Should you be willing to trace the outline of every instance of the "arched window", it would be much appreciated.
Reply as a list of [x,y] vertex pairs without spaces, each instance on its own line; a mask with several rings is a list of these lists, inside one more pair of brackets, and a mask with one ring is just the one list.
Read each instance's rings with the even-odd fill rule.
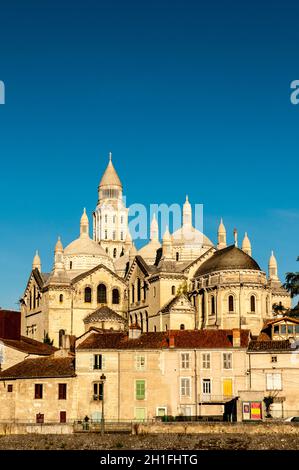
[[132,325],[132,315],[130,315],[130,325]]
[[61,348],[63,344],[62,343],[62,339],[65,334],[65,330],[61,329],[60,331],[59,329],[59,347]]
[[108,255],[109,252],[108,247],[106,247],[106,252]]
[[250,310],[253,314],[256,310],[256,300],[254,295],[253,294],[250,298]]
[[135,287],[132,283],[132,303],[136,302],[135,301]]
[[168,330],[167,323],[165,326],[165,331],[167,331]]
[[29,308],[31,311],[32,307],[32,294],[30,291],[29,298]]
[[148,313],[146,310],[145,314],[146,328],[146,332],[150,331],[149,330],[148,319]]
[[147,286],[146,282],[144,280],[143,289],[143,300],[146,300],[146,296]]
[[156,297],[156,287],[153,287],[153,297]]
[[59,297],[59,302],[62,303],[63,301],[63,294],[60,294]]
[[141,312],[140,314],[140,324],[141,330],[143,333],[143,316]]
[[137,301],[139,302],[141,299],[141,281],[139,277],[137,280]]
[[116,258],[117,254],[117,250],[115,247],[113,250],[113,257]]
[[107,301],[106,290],[106,286],[103,284],[99,284],[97,288],[97,302],[100,303],[106,303]]
[[175,295],[175,286],[172,286],[171,289],[171,294],[174,295]]
[[36,286],[34,286],[33,293],[33,307],[35,310],[36,306]]
[[119,292],[120,291],[116,288],[112,290],[112,304],[119,304],[120,297]]
[[135,315],[135,324],[138,324],[138,317],[136,312]]
[[211,315],[214,315],[216,311],[215,306],[215,296],[212,296],[211,299]]
[[176,252],[176,261],[179,261],[179,252]]
[[234,312],[234,298],[231,294],[228,298],[228,311],[230,312]]
[[180,330],[185,330],[185,325],[183,324],[180,325]]
[[266,300],[266,312],[268,315],[269,311],[269,298],[267,295]]
[[157,330],[156,326],[154,326],[154,332],[158,331]]
[[90,287],[86,287],[84,291],[84,302],[89,303],[91,302],[92,298],[92,291]]
[[69,269],[72,270],[72,261],[70,261],[69,265]]

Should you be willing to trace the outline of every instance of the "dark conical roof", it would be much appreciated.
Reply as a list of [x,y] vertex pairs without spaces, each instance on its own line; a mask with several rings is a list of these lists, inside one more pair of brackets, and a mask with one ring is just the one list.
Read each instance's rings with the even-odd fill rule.
[[194,277],[196,277],[209,273],[217,271],[230,270],[240,270],[244,269],[251,270],[261,270],[259,266],[255,260],[250,256],[240,249],[235,246],[236,245],[232,245],[220,250],[216,251],[211,257],[200,266],[196,272]]

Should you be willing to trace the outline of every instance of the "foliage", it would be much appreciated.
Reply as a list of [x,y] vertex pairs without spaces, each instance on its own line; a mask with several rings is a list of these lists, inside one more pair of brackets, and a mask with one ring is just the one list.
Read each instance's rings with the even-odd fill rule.
[[268,397],[264,397],[263,401],[264,401],[266,409],[266,416],[267,418],[271,418],[272,417],[270,412],[270,408],[274,401],[274,400],[273,396],[266,396]]
[[185,281],[178,287],[177,294],[178,295],[183,294],[187,294],[188,290],[187,281]]
[[52,346],[53,345],[53,341],[55,340],[51,340],[49,337],[48,333],[45,333],[44,336],[43,343],[47,344]]
[[[292,298],[298,295],[299,295],[299,272],[288,272],[286,275],[286,280],[284,284],[284,288],[289,292],[290,292]],[[298,256],[297,261],[299,261],[299,257]]]

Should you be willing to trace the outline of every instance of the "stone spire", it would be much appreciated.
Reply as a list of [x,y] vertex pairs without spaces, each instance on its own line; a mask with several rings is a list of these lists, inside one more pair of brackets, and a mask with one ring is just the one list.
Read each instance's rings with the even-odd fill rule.
[[186,200],[183,206],[183,226],[186,227],[191,227],[192,225],[192,210],[191,205],[188,199],[188,195],[186,195]]
[[37,249],[35,255],[33,259],[32,268],[33,270],[37,268],[39,271],[40,273],[41,271],[41,262],[40,257]]
[[102,177],[99,185],[99,189],[103,189],[111,187],[118,187],[122,190],[122,184],[114,167],[112,161],[112,154],[110,151],[109,156],[109,161],[105,171]]
[[86,209],[84,208],[83,214],[82,214],[80,222],[80,238],[89,238],[89,221],[88,217],[86,213]]
[[166,228],[165,232],[163,236],[162,245],[162,252],[164,259],[172,259],[172,242],[168,226],[166,226]]
[[151,222],[150,233],[150,240],[153,241],[158,241],[159,239],[159,231],[158,224],[155,213],[154,212],[153,217]]
[[55,247],[54,260],[54,274],[56,273],[65,271],[64,261],[63,258],[64,252],[62,243],[60,239],[60,237],[59,236]]
[[278,270],[277,261],[274,255],[274,253],[272,250],[271,255],[269,261],[268,267],[269,271],[269,279],[274,280],[278,280]]
[[233,232],[234,236],[234,243],[235,247],[238,247],[238,233],[236,227]]
[[251,243],[247,234],[247,232],[245,232],[245,235],[242,244],[242,250],[250,256],[252,256],[252,254]]
[[225,227],[223,223],[223,220],[222,217],[218,228],[218,241],[217,248],[220,249],[226,248],[227,245],[226,240],[226,231]]

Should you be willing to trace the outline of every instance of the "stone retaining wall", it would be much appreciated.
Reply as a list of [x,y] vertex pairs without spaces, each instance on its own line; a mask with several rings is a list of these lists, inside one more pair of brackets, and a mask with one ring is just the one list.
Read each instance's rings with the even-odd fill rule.
[[74,433],[72,424],[32,424],[10,423],[0,423],[0,435],[25,434],[70,434]]
[[132,433],[137,435],[144,434],[217,434],[221,433],[238,434],[275,434],[282,433],[299,435],[299,425],[288,423],[203,423],[156,423],[150,424],[136,423],[132,425]]

